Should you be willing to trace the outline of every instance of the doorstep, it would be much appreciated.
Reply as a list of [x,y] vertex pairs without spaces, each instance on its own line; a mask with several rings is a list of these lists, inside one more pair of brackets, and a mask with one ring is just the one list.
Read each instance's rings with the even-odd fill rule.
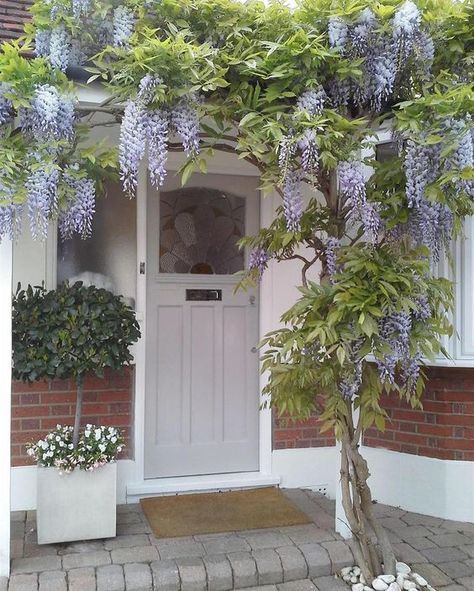
[[146,496],[152,495],[200,492],[209,492],[271,486],[276,486],[280,484],[280,478],[276,476],[265,474],[258,472],[250,472],[246,473],[236,473],[183,477],[150,479],[137,483],[128,484],[126,491],[128,503],[133,503]]

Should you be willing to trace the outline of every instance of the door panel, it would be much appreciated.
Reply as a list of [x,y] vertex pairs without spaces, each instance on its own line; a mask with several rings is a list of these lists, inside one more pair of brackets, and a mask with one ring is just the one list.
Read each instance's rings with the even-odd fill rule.
[[[234,292],[236,279],[226,272],[240,263],[228,236],[239,231],[238,208],[244,206],[246,232],[255,232],[258,224],[258,194],[256,182],[248,178],[240,179],[218,175],[197,176],[190,182],[200,188],[194,195],[204,199],[204,207],[195,207],[193,192],[179,193],[179,198],[187,199],[184,213],[173,196],[161,202],[168,218],[170,214],[169,203],[178,205],[181,235],[173,238],[174,226],[169,220],[160,222],[159,196],[154,191],[149,191],[148,224],[148,250],[147,309],[147,370],[145,452],[145,478],[152,478],[258,470],[258,424],[259,402],[258,379],[258,355],[254,349],[258,341],[258,306],[255,292]],[[239,187],[239,194],[229,200],[231,213],[238,221],[222,221],[227,187]],[[192,219],[195,210],[201,215],[214,206],[212,221]],[[203,186],[220,190],[222,194],[215,203],[214,194],[208,200],[203,190]],[[163,261],[159,258],[166,252],[165,267],[176,265],[177,272],[163,274]],[[166,247],[160,246],[159,228],[167,232]],[[203,244],[196,240],[196,235],[211,226],[212,232],[201,236]],[[222,253],[211,247],[217,242],[213,232],[220,232],[217,240],[222,246]],[[205,290],[201,293],[187,295],[187,290]],[[205,274],[189,273],[192,268]],[[213,300],[217,294],[220,290],[221,299]],[[201,298],[206,294],[211,297],[211,301]],[[209,272],[210,268],[216,269],[216,275]]]

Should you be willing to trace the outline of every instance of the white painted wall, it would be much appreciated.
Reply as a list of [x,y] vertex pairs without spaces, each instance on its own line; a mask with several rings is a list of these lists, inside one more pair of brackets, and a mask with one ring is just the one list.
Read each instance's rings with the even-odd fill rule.
[[11,300],[12,270],[12,253],[11,242],[3,239],[0,243],[0,378],[0,508],[0,577],[9,575],[10,561],[10,432],[11,410]]

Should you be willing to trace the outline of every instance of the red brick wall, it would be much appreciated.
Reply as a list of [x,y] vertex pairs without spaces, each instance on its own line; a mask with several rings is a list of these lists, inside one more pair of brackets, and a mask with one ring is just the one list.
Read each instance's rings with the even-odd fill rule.
[[335,445],[335,438],[331,431],[320,433],[321,424],[317,417],[313,417],[305,421],[292,421],[286,418],[278,418],[275,412],[273,423],[273,449],[303,448],[314,447],[326,447]]
[[413,410],[407,403],[400,401],[396,395],[383,398],[382,405],[388,412],[390,419],[387,423],[385,433],[380,433],[371,428],[364,434],[364,446],[379,447],[401,452],[443,459],[464,460],[474,461],[474,369],[454,368],[429,368],[427,374],[429,378],[423,400],[423,410]]
[[[55,380],[51,381],[39,381],[29,384],[14,382],[12,386],[12,423],[11,450],[13,466],[29,465],[33,462],[26,454],[25,444],[39,439],[58,424],[73,424],[74,418],[75,386],[72,380]],[[125,368],[115,372],[106,372],[104,379],[93,376],[86,378],[84,385],[83,424],[89,423],[119,427],[123,432],[127,443],[121,455],[122,459],[133,457],[132,445],[134,368]]]

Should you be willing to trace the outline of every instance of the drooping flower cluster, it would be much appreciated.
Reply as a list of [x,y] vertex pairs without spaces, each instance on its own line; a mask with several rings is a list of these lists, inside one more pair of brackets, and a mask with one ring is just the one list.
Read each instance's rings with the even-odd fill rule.
[[326,92],[321,88],[317,89],[313,89],[305,91],[297,100],[297,110],[306,112],[312,116],[317,116],[321,114],[324,107],[325,102],[327,98]]
[[334,237],[330,237],[326,240],[325,247],[326,271],[331,281],[337,270],[337,248],[339,247],[340,241]]
[[265,249],[258,247],[251,251],[249,258],[249,264],[248,262],[249,269],[258,269],[259,278],[261,278],[264,272],[267,267],[269,258],[267,253]]
[[363,339],[357,339],[350,344],[350,351],[348,356],[351,363],[351,367],[342,377],[339,383],[339,389],[343,397],[348,400],[352,400],[354,396],[358,393],[362,383],[363,371],[363,359],[361,359],[360,354],[363,343]]
[[[450,119],[446,123],[446,127],[450,134],[455,137],[457,141],[457,145],[454,151],[448,157],[445,161],[445,171],[453,170],[461,171],[474,167],[474,149],[473,130],[470,130],[467,121],[462,121]],[[474,180],[460,179],[456,184],[456,190],[466,192],[469,196],[474,197]]]
[[72,0],[72,9],[73,15],[76,21],[80,21],[84,17],[88,15],[91,9],[92,5],[92,0]]
[[72,97],[68,95],[61,94],[56,87],[49,85],[41,85],[36,89],[35,94],[31,102],[30,108],[21,110],[20,117],[20,122],[24,132],[30,133],[36,137],[41,137],[45,139],[62,139],[71,140],[74,135],[74,123],[75,119],[74,110],[74,101]]
[[174,132],[180,137],[186,156],[195,156],[199,151],[199,120],[197,112],[191,100],[182,99],[179,104],[170,110],[164,108],[154,109],[147,108],[153,99],[154,90],[162,81],[158,78],[147,74],[140,82],[136,99],[130,99],[126,105],[120,131],[119,159],[121,179],[126,192],[133,195],[137,189],[139,167],[148,147],[148,167],[152,184],[156,187],[163,185],[166,175],[166,167],[169,135]]
[[301,154],[301,166],[304,172],[313,173],[318,170],[319,164],[319,149],[316,138],[316,131],[312,129],[306,129],[298,141],[298,147]]
[[[327,86],[327,90],[334,104],[345,106],[351,99],[356,106],[361,106],[379,112],[397,90],[394,86],[396,80],[404,80],[408,78],[409,69],[416,69],[416,75],[426,79],[433,60],[434,48],[431,38],[421,27],[421,14],[417,7],[411,0],[407,0],[396,10],[388,28],[379,23],[370,9],[364,9],[353,23],[341,17],[330,17],[328,24],[328,34],[330,46],[338,50],[344,55],[355,59],[363,57],[361,79],[357,81],[335,80]],[[346,90],[341,93],[340,82],[345,82]],[[347,93],[347,85],[351,89]]]
[[300,229],[300,224],[303,211],[303,201],[301,183],[301,172],[294,170],[292,170],[287,172],[283,185],[283,210],[288,231],[293,232],[298,232]]
[[171,124],[174,132],[180,137],[184,151],[187,156],[193,156],[199,154],[199,121],[196,109],[192,105],[189,100],[181,100],[176,106],[171,109]]
[[9,88],[7,84],[0,83],[0,126],[11,122],[14,116],[14,112],[12,102],[4,95],[8,92]]
[[96,194],[94,181],[88,178],[81,178],[76,176],[78,170],[69,172],[67,170],[64,175],[64,181],[68,186],[72,195],[71,201],[68,204],[68,209],[60,214],[58,225],[62,239],[67,239],[76,233],[83,238],[90,237],[92,230],[92,222],[95,211]]
[[22,224],[22,220],[24,208],[23,203],[14,203],[14,192],[10,187],[6,186],[0,176],[0,202],[4,202],[0,207],[0,241],[5,236],[10,240],[14,240],[20,235]]
[[69,60],[71,47],[71,39],[70,35],[66,30],[64,26],[60,25],[52,30],[50,35],[49,54],[49,59],[53,68],[56,68],[65,72],[69,64]]
[[57,211],[58,203],[58,189],[59,173],[56,167],[49,165],[42,165],[42,163],[38,163],[40,167],[31,174],[26,182],[27,196],[27,206],[30,229],[31,234],[34,239],[46,239],[48,231],[48,226],[51,216]]
[[120,5],[114,10],[113,23],[113,42],[116,47],[122,47],[127,48],[129,47],[130,39],[134,31],[135,20],[133,12],[128,7]]
[[114,461],[122,450],[124,445],[124,440],[119,430],[113,427],[96,426],[88,423],[79,437],[77,449],[74,449],[73,440],[73,427],[57,425],[55,429],[47,434],[44,438],[27,446],[27,454],[33,458],[38,465],[44,467],[56,467],[60,472],[71,473],[75,468],[91,471]]

